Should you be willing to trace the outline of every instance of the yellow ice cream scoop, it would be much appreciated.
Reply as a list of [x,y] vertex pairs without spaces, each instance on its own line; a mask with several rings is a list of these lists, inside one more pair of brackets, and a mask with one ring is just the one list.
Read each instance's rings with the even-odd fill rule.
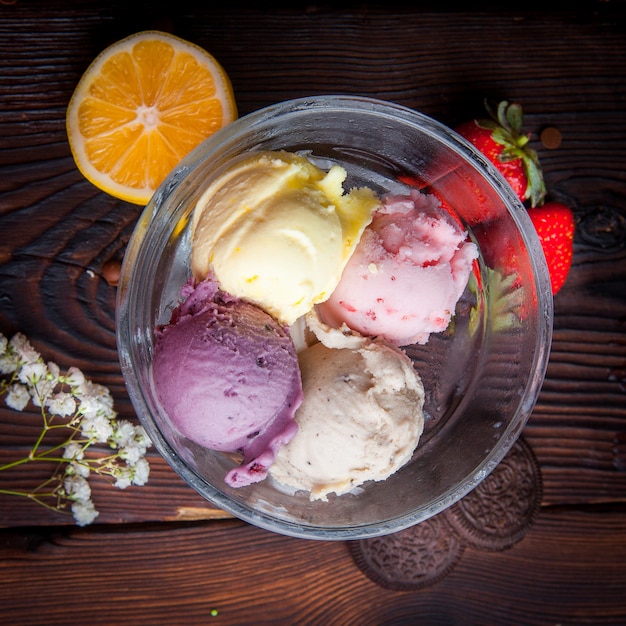
[[347,175],[344,168],[334,165],[327,173],[303,157],[286,151],[254,153],[236,163],[210,184],[198,202],[193,214],[191,267],[196,280],[203,280],[212,268],[223,290],[233,295],[256,303],[285,324],[291,324],[318,303],[328,298],[337,284],[347,262],[380,201],[375,193],[367,187],[353,189],[346,193],[342,187]]

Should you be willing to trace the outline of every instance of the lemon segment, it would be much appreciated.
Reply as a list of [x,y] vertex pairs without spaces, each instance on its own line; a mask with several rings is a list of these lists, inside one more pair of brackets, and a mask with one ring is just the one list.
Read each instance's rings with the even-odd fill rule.
[[113,196],[136,204],[145,205],[165,178],[182,158],[208,137],[236,119],[237,113],[231,82],[225,71],[212,55],[198,46],[170,34],[157,31],[142,31],[111,45],[96,57],[81,78],[67,107],[66,126],[71,152],[79,170],[95,186]]

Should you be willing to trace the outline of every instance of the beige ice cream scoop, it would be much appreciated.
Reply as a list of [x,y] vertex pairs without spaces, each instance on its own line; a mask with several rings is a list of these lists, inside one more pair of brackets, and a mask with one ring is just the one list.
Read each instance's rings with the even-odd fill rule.
[[424,422],[423,414],[424,390],[421,381],[410,360],[401,350],[384,343],[369,341],[357,349],[336,349],[317,343],[301,352],[299,356],[305,399],[296,414],[299,432],[278,454],[269,474],[278,482],[293,488],[310,492],[310,500],[326,500],[329,493],[343,495],[366,482],[384,480],[409,461],[422,433]]

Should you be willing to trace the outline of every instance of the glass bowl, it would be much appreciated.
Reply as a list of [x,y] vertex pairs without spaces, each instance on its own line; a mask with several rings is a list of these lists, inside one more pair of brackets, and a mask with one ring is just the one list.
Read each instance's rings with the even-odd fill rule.
[[[159,188],[141,216],[127,248],[118,289],[117,336],[122,370],[133,406],[159,452],[189,485],[214,505],[258,527],[295,537],[330,540],[360,539],[399,531],[437,514],[463,497],[489,474],[515,443],[531,413],[544,378],[552,335],[552,297],[545,258],[527,212],[495,168],[465,140],[440,123],[413,110],[384,101],[353,96],[322,96],[285,101],[241,118],[206,140],[180,163]],[[411,461],[385,481],[367,483],[353,493],[312,502],[306,493],[288,493],[270,478],[247,487],[230,488],[223,477],[236,463],[229,455],[202,448],[176,431],[160,404],[153,381],[152,364],[155,326],[168,322],[190,272],[190,215],[207,184],[243,152],[280,149],[304,154],[325,170],[339,162],[348,172],[345,189],[366,185],[378,192],[407,192],[406,183],[433,191],[451,207],[479,249],[479,258],[448,330],[431,336],[427,344],[405,347],[425,385],[425,428]]]

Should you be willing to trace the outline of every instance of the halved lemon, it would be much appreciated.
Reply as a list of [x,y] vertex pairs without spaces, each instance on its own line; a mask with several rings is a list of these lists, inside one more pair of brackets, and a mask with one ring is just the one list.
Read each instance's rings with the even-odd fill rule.
[[145,206],[159,185],[182,158],[205,139],[235,119],[237,114],[233,90],[227,74],[213,56],[198,46],[170,34],[157,31],[142,31],[115,43],[100,53],[82,76],[69,103],[66,116],[67,133],[72,154],[78,168],[85,177],[100,189],[118,198]]

